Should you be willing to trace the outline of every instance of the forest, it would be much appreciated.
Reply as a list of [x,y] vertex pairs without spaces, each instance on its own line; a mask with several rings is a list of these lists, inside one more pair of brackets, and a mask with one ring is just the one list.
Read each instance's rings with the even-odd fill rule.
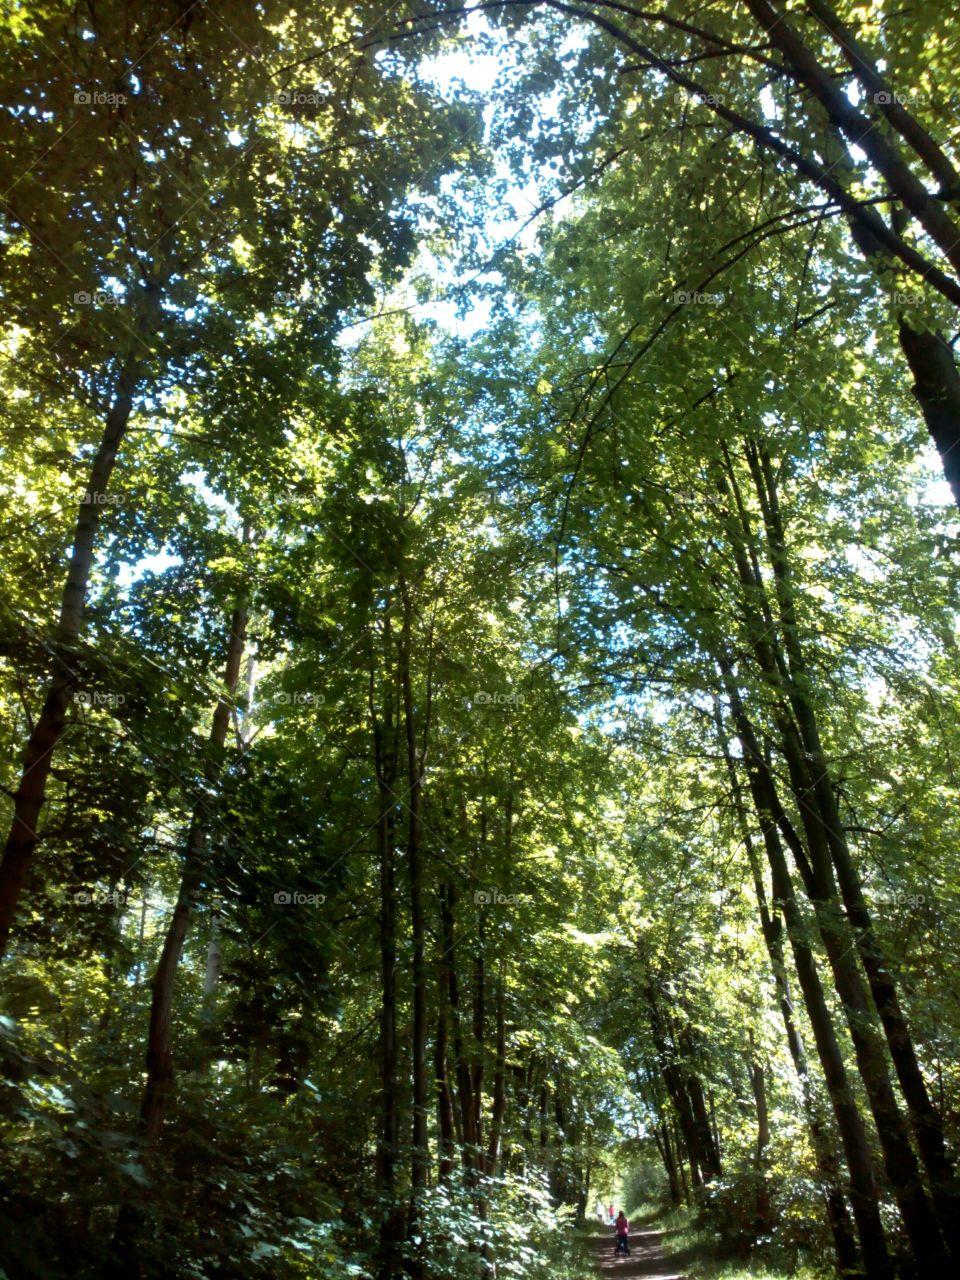
[[[0,565],[0,1280],[628,1280],[943,1280],[960,1267],[960,546],[960,6],[949,0],[430,0],[6,0],[0,9]],[[627,1256],[617,1254],[610,1207],[630,1219]]]

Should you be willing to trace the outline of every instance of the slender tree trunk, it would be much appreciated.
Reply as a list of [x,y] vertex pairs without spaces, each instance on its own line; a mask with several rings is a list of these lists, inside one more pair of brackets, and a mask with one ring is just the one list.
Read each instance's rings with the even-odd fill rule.
[[668,1066],[663,1069],[663,1075],[666,1086],[674,1106],[687,1153],[692,1187],[698,1188],[711,1180],[708,1163],[700,1147],[700,1134],[694,1118],[692,1105],[683,1080],[676,1066]]
[[[203,771],[205,795],[194,808],[185,849],[177,902],[167,929],[158,965],[152,980],[152,994],[146,1049],[146,1080],[140,1108],[140,1125],[144,1140],[146,1164],[153,1162],[174,1084],[173,1039],[173,1010],[176,973],[193,913],[195,899],[206,873],[208,836],[217,783],[222,769],[222,760],[243,652],[248,609],[247,595],[242,594],[230,616],[223,690],[213,714]],[[109,1277],[138,1277],[141,1272],[134,1241],[142,1215],[142,1207],[129,1201],[122,1205],[116,1221],[106,1273]]]
[[754,1156],[754,1164],[758,1179],[755,1231],[758,1235],[766,1233],[770,1229],[773,1219],[767,1177],[769,1158],[768,1152],[770,1133],[764,1068],[755,1051],[750,1035],[751,1049],[746,1055],[746,1064],[755,1106],[757,1125],[757,1138]]
[[211,812],[216,802],[215,790],[222,768],[222,758],[243,655],[249,601],[245,595],[238,600],[230,618],[223,694],[217,704],[210,729],[204,775],[205,794],[194,810],[188,837],[178,898],[168,929],[154,979],[147,1047],[147,1076],[141,1109],[141,1120],[148,1150],[156,1147],[173,1084],[172,1034],[173,1030],[173,998],[176,973],[193,914],[195,899],[205,877]]
[[453,1047],[457,1082],[455,1115],[459,1118],[462,1163],[466,1169],[470,1166],[477,1148],[477,1137],[474,1127],[474,1107],[471,1075],[464,1044],[455,948],[455,909],[457,897],[454,887],[448,883],[441,889],[441,925],[447,986],[447,999],[453,1035]]
[[723,1175],[719,1152],[716,1145],[707,1109],[703,1088],[700,1080],[694,1073],[690,1072],[686,1081],[686,1085],[698,1137],[698,1146],[704,1162],[702,1168],[705,1183]]
[[[399,1150],[399,1092],[397,1038],[397,943],[394,811],[396,802],[393,792],[396,752],[393,711],[388,690],[382,720],[375,709],[372,675],[370,697],[378,794],[377,842],[380,871],[380,928],[381,1004],[379,1057],[380,1077],[380,1130],[376,1155],[376,1176],[382,1207],[377,1280],[393,1280],[398,1275],[405,1222],[403,1210],[398,1201],[396,1168]],[[384,624],[389,653],[389,613]]]
[[755,1155],[755,1164],[762,1166],[770,1139],[769,1121],[766,1094],[764,1068],[752,1051],[747,1057],[747,1064],[757,1117],[757,1143]]
[[0,959],[5,953],[17,906],[38,838],[37,830],[54,754],[64,733],[67,712],[80,679],[77,646],[83,631],[83,614],[94,558],[94,547],[108,485],[133,408],[134,395],[140,378],[140,364],[131,354],[118,375],[114,397],[106,417],[103,435],[89,474],[88,487],[80,503],[74,531],[74,539],[61,605],[53,652],[55,664],[41,711],[28,737],[20,779],[14,797],[13,817],[0,864]]
[[473,1037],[474,1043],[471,1067],[471,1089],[474,1107],[473,1127],[477,1146],[476,1161],[479,1168],[482,1164],[483,1124],[483,1093],[486,1014],[486,990],[483,923],[481,919],[474,962],[473,1005]]
[[673,1204],[678,1205],[682,1202],[682,1193],[668,1127],[666,1123],[661,1121],[654,1129],[654,1138],[664,1166],[668,1181],[670,1197]]
[[764,618],[770,614],[767,607],[757,616],[756,601],[766,601],[766,589],[755,561],[748,559],[745,548],[752,545],[752,534],[733,470],[727,457],[727,476],[718,480],[718,490],[740,517],[744,540],[733,539],[734,557],[745,593],[750,643],[762,674],[775,696],[773,714],[805,838],[805,852],[798,862],[841,1000],[884,1155],[886,1171],[895,1195],[916,1260],[922,1268],[934,1269],[946,1266],[947,1255],[936,1214],[922,1182],[908,1132],[889,1078],[884,1042],[876,1031],[874,1016],[845,925],[838,912],[839,901],[822,803],[826,787],[832,792],[829,778],[813,775],[800,730],[794,720],[799,705],[784,705],[798,694],[790,675],[789,663]]
[[806,923],[799,907],[774,818],[774,807],[779,808],[775,786],[732,681],[726,682],[771,871],[774,896],[785,921],[799,981],[851,1178],[851,1203],[866,1270],[871,1280],[890,1280],[893,1274],[879,1208],[879,1194],[865,1127],[855,1101],[820,980],[818,963],[809,942]]
[[503,1127],[506,1110],[506,1050],[504,977],[502,971],[498,979],[496,999],[496,1053],[492,1112],[487,1152],[486,1169],[488,1175],[493,1176],[497,1173],[500,1155]]
[[448,1048],[449,1042],[446,1002],[447,996],[445,988],[438,992],[439,1009],[435,1044],[434,1069],[437,1094],[437,1116],[439,1140],[438,1148],[438,1178],[441,1183],[448,1182],[453,1172],[455,1143],[455,1125],[452,1093],[449,1080]]
[[427,978],[425,952],[425,931],[420,840],[424,757],[418,752],[416,711],[414,705],[410,664],[410,604],[404,596],[404,618],[400,649],[401,683],[404,712],[408,790],[407,808],[408,812],[407,863],[411,910],[413,1014],[412,1075],[413,1082],[412,1167],[413,1206],[411,1212],[411,1226],[416,1217],[416,1198],[427,1186],[429,1164],[428,1131],[429,1096],[427,1058]]
[[222,966],[221,913],[220,903],[216,900],[210,908],[210,928],[205,967],[197,1073],[201,1078],[209,1073],[215,1046],[216,1030],[216,1000]]
[[[683,1158],[684,1143],[678,1119],[674,1116],[673,1123],[673,1149],[676,1154],[675,1162],[681,1189],[683,1203],[690,1203],[690,1189],[688,1185],[686,1168]],[[695,1167],[691,1161],[691,1170]],[[695,1186],[700,1184],[693,1182]],[[688,1151],[688,1161],[690,1160]]]
[[761,928],[773,973],[788,1046],[800,1086],[802,1102],[817,1166],[840,1275],[852,1278],[863,1275],[856,1239],[840,1180],[840,1172],[833,1142],[811,1081],[805,1048],[794,1018],[792,998],[785,960],[780,919],[771,917],[759,859],[750,831],[736,768],[727,746],[722,719],[718,709],[716,715],[717,732],[723,751],[738,823],[751,871],[761,922]]
[[874,128],[874,122],[862,113],[851,97],[846,94],[835,76],[820,64],[782,12],[778,12],[768,0],[744,0],[745,4],[787,63],[793,79],[803,86],[821,102],[835,131],[865,151],[871,164],[883,176],[895,198],[908,210],[958,273],[960,273],[960,225],[943,203],[932,197],[890,140],[885,130]]
[[[857,948],[883,1028],[894,1067],[907,1106],[920,1155],[928,1177],[939,1222],[951,1252],[960,1257],[960,1195],[941,1124],[926,1087],[889,963],[874,931],[858,874],[847,842],[830,769],[822,745],[816,713],[808,695],[809,675],[803,652],[795,606],[793,577],[788,556],[776,481],[770,457],[764,449],[748,445],[747,456],[763,512],[783,631],[790,682],[789,693],[802,743],[808,777],[804,815],[819,823],[819,836],[828,849]],[[960,400],[960,378],[956,385]]]

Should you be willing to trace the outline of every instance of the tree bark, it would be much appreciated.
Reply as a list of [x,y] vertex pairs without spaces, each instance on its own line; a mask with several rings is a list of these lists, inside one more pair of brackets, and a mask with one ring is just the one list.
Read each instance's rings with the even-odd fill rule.
[[439,1008],[434,1055],[434,1070],[437,1095],[437,1118],[439,1138],[438,1149],[438,1178],[441,1183],[448,1182],[453,1172],[456,1135],[452,1094],[449,1081],[448,1047],[449,1041],[445,990],[442,986],[438,994]]
[[[397,1035],[397,954],[396,883],[393,786],[396,775],[396,745],[391,694],[386,692],[382,720],[374,705],[372,672],[370,698],[378,798],[377,841],[380,876],[379,935],[380,939],[381,1001],[379,1055],[380,1083],[380,1128],[376,1156],[377,1186],[383,1203],[377,1268],[378,1280],[394,1280],[398,1273],[405,1224],[402,1206],[398,1203],[396,1166],[399,1152],[399,1097]],[[389,653],[389,617],[387,613],[385,631]]]
[[874,122],[864,115],[843,90],[838,81],[820,64],[782,13],[778,13],[767,0],[744,0],[746,6],[766,33],[774,47],[784,56],[793,78],[813,94],[823,106],[832,125],[852,143],[858,146],[865,152],[874,168],[884,177],[894,195],[917,220],[956,271],[960,274],[960,227],[940,201],[932,197],[882,131],[874,127]]
[[425,753],[418,750],[417,729],[410,664],[410,637],[411,607],[404,588],[404,610],[400,649],[400,672],[404,714],[408,792],[407,862],[411,915],[413,1022],[412,1065],[413,1097],[412,1142],[412,1186],[414,1206],[411,1211],[411,1222],[416,1216],[415,1203],[418,1195],[427,1185],[429,1164],[428,1131],[429,1094],[427,1060],[427,984],[421,850],[420,846],[423,772]]
[[863,1275],[856,1239],[840,1180],[840,1173],[833,1143],[811,1081],[805,1048],[794,1018],[793,1003],[784,955],[780,919],[771,916],[759,860],[749,828],[737,772],[725,740],[723,724],[718,712],[717,728],[731,784],[733,801],[752,876],[761,922],[761,929],[773,972],[787,1043],[800,1086],[801,1097],[819,1175],[840,1274],[852,1278]]
[[5,954],[19,900],[38,839],[37,831],[54,754],[64,733],[67,713],[79,682],[77,644],[83,632],[83,613],[93,565],[95,542],[109,482],[132,412],[135,392],[140,379],[140,364],[131,354],[118,375],[114,397],[106,417],[104,431],[89,474],[88,487],[80,502],[53,650],[56,667],[48,686],[41,713],[35,722],[27,740],[22,771],[14,797],[14,811],[0,866],[0,959]]
[[839,889],[907,1107],[921,1159],[929,1179],[933,1201],[941,1230],[951,1253],[960,1257],[960,1195],[940,1120],[928,1094],[889,962],[875,933],[843,827],[831,771],[822,744],[816,712],[808,694],[809,677],[795,607],[793,576],[789,561],[776,481],[771,460],[765,449],[749,445],[746,453],[763,513],[786,652],[790,699],[801,740],[806,775],[804,821],[817,824],[835,871]]
[[204,769],[204,797],[194,808],[187,842],[177,903],[167,930],[161,955],[154,977],[146,1056],[147,1076],[141,1108],[141,1121],[148,1152],[157,1146],[174,1079],[172,1048],[174,984],[177,970],[193,914],[195,899],[205,877],[211,813],[216,800],[215,791],[222,768],[222,758],[243,655],[248,612],[248,598],[245,592],[238,600],[229,620],[224,689],[213,714]]
[[879,1193],[865,1127],[852,1091],[819,976],[819,966],[808,939],[808,928],[798,905],[773,811],[780,808],[775,785],[733,682],[727,678],[727,689],[771,872],[774,897],[785,921],[797,976],[847,1162],[851,1183],[851,1203],[867,1275],[873,1280],[890,1280],[893,1271],[879,1209]]
[[477,1137],[474,1126],[475,1109],[473,1100],[472,1079],[464,1043],[461,1015],[459,982],[457,973],[455,945],[455,909],[457,897],[454,887],[448,883],[441,889],[441,925],[447,986],[447,999],[453,1035],[453,1045],[457,1084],[456,1095],[456,1108],[461,1134],[461,1157],[464,1168],[469,1167],[474,1158],[477,1147]]
[[486,1162],[486,1173],[492,1177],[497,1173],[499,1162],[504,1120],[506,1111],[506,1050],[504,977],[501,971],[497,986],[495,1020],[496,1018],[496,1050],[492,1112]]
[[676,1205],[682,1204],[682,1197],[673,1150],[668,1127],[665,1122],[660,1122],[654,1129],[654,1136],[657,1147],[662,1159],[667,1177],[671,1202]]

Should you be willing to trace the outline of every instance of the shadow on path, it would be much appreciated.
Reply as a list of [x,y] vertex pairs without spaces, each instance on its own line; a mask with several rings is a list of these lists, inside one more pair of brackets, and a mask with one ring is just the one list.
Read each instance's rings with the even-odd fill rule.
[[659,1231],[638,1231],[630,1233],[630,1256],[616,1257],[614,1251],[614,1240],[612,1232],[592,1237],[590,1243],[601,1275],[615,1277],[619,1280],[628,1280],[632,1277],[644,1277],[648,1280],[687,1280],[664,1256],[660,1244],[663,1233]]

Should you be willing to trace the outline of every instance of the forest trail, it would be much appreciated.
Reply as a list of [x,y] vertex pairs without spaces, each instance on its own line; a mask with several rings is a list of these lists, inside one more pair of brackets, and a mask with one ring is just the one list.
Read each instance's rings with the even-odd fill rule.
[[690,1280],[680,1274],[664,1256],[661,1246],[662,1231],[639,1231],[630,1235],[630,1256],[615,1256],[612,1230],[592,1237],[591,1244],[600,1274],[616,1276],[618,1280],[628,1280],[632,1277],[644,1277],[648,1280]]

